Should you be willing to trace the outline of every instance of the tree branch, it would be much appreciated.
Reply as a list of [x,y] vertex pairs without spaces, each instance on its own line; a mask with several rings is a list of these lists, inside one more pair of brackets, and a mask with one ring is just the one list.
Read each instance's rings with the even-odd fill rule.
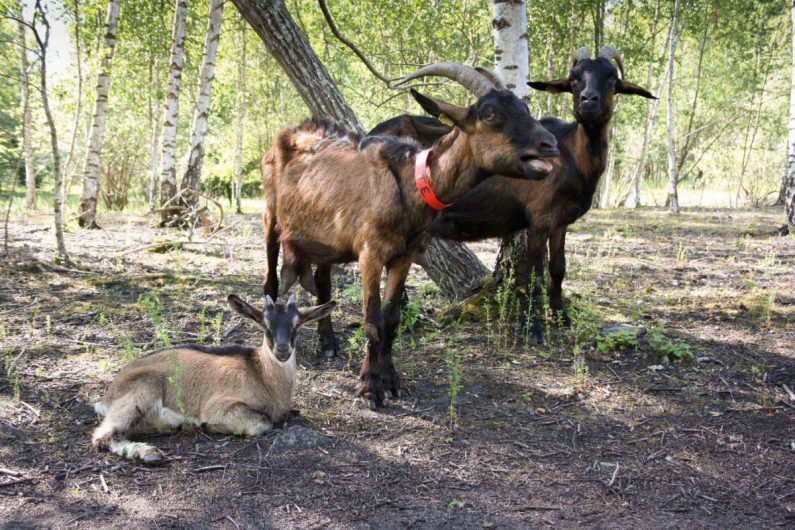
[[392,88],[392,80],[387,78],[379,72],[377,70],[363,53],[350,41],[340,33],[328,9],[325,0],[317,0],[323,13],[325,19],[329,27],[336,38],[352,50],[360,59],[372,74],[387,85],[387,87]]

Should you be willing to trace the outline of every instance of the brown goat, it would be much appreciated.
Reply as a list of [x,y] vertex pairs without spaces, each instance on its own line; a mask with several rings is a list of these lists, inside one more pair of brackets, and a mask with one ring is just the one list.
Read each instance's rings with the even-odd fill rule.
[[[574,55],[568,78],[546,82],[531,82],[530,86],[538,90],[572,93],[576,122],[566,122],[553,118],[542,118],[541,124],[555,135],[561,153],[560,162],[547,179],[538,182],[496,177],[484,181],[450,207],[444,210],[431,229],[433,236],[460,241],[474,241],[494,237],[504,237],[522,229],[529,229],[528,248],[530,260],[534,267],[532,336],[538,341],[542,340],[544,329],[540,316],[545,248],[549,245],[549,278],[548,293],[551,309],[559,314],[562,323],[569,323],[562,299],[562,283],[565,276],[565,237],[568,226],[584,215],[590,208],[598,182],[605,168],[608,149],[608,130],[613,110],[613,99],[616,94],[630,94],[654,98],[647,90],[625,80],[621,56],[615,48],[605,45],[594,60],[587,48],[582,48]],[[400,116],[376,126],[369,134],[400,134],[413,127],[406,122],[421,122],[426,131],[429,127],[428,118]],[[612,64],[613,59],[618,66],[622,77]]]
[[[271,292],[277,288],[271,247],[279,247],[273,236],[277,231],[284,251],[284,267],[297,277],[304,275],[310,263],[319,265],[315,276],[320,301],[330,294],[330,264],[357,261],[361,271],[365,320],[366,354],[357,391],[372,409],[383,404],[386,388],[396,397],[399,393],[399,377],[392,362],[392,346],[400,319],[400,297],[413,256],[426,245],[429,227],[438,213],[429,207],[415,188],[415,163],[421,146],[394,138],[365,137],[356,146],[354,133],[344,134],[326,121],[313,120],[281,132],[269,164],[270,193],[275,204],[276,218],[266,215],[268,261],[264,289]],[[450,119],[456,126],[433,144],[429,165],[432,187],[441,200],[449,203],[458,199],[482,179],[497,173],[525,179],[545,178],[552,165],[540,159],[558,155],[554,138],[531,117],[526,104],[506,90],[496,89],[490,80],[472,69],[458,65],[459,71],[476,78],[477,104],[462,108],[412,91],[413,97],[424,107]],[[330,325],[321,331],[321,346],[334,348],[336,343]],[[381,309],[380,280],[384,266],[387,270],[384,310]]]

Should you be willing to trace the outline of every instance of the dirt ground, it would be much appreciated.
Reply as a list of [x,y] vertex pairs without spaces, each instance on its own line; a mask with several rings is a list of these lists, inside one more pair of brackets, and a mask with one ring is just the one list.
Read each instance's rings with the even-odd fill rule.
[[[285,423],[304,426],[331,438],[330,446],[273,454],[269,449],[280,429],[256,440],[191,432],[147,438],[171,457],[166,466],[150,468],[91,450],[89,440],[96,420],[91,406],[124,361],[166,342],[261,342],[261,333],[224,306],[228,292],[259,301],[259,272],[264,255],[256,214],[232,217],[229,229],[205,243],[161,254],[140,248],[156,240],[181,239],[180,233],[154,230],[146,216],[102,214],[103,231],[67,233],[67,244],[78,263],[66,269],[51,264],[52,235],[48,216],[11,220],[10,253],[0,268],[0,346],[5,365],[0,380],[0,525],[4,528],[546,528],[795,528],[795,239],[772,235],[781,217],[779,210],[700,210],[673,217],[661,210],[591,212],[570,234],[566,293],[574,320],[570,329],[552,329],[545,345],[530,345],[495,305],[479,320],[449,322],[446,305],[420,270],[413,270],[409,288],[411,304],[396,361],[409,395],[374,413],[352,398],[362,353],[358,275],[352,265],[337,273],[335,324],[344,351],[331,362],[316,356],[314,329],[301,332],[296,410]],[[593,341],[598,328],[611,323],[641,324],[649,331],[636,344],[629,338]],[[494,259],[495,242],[476,245],[484,260]]]

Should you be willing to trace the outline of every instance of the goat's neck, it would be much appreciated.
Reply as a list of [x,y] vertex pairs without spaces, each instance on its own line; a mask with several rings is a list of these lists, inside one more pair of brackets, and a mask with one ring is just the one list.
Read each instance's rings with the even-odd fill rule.
[[284,409],[284,414],[288,411],[291,404],[293,391],[296,378],[296,357],[295,352],[287,362],[279,362],[268,348],[267,344],[264,343],[258,350],[256,355],[259,366],[259,374],[269,395],[269,398],[275,410]]
[[609,120],[603,123],[594,124],[578,121],[575,133],[574,150],[575,148],[574,158],[578,171],[584,176],[586,180],[594,184],[598,181],[605,169],[607,160],[608,148]]
[[457,129],[455,129],[437,141],[432,148],[432,153],[430,161],[431,185],[438,198],[443,202],[450,204],[470,190],[477,182],[478,168],[469,145],[468,136]]

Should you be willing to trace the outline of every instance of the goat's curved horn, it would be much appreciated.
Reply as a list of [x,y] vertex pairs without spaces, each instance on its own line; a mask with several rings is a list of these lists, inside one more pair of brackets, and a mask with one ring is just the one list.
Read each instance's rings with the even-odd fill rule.
[[598,57],[606,59],[615,61],[621,74],[621,78],[624,80],[625,74],[622,57],[620,52],[613,46],[605,45],[599,50]]
[[572,54],[571,59],[571,66],[572,68],[577,65],[578,62],[589,59],[590,57],[590,49],[587,47],[580,47],[576,52]]
[[493,84],[496,89],[501,90],[507,90],[506,86],[500,77],[495,71],[482,67],[475,67],[475,70],[485,77]]
[[495,88],[494,83],[487,77],[473,68],[459,63],[449,62],[431,64],[421,68],[415,72],[401,79],[395,86],[400,85],[415,79],[427,76],[439,76],[448,78],[458,83],[468,90],[478,98],[484,95],[489,91]]

